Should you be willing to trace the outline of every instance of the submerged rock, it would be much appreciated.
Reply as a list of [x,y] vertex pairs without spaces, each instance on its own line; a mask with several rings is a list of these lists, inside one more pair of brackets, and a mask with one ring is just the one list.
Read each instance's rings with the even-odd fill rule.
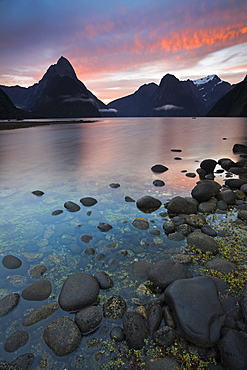
[[97,227],[98,227],[98,229],[102,232],[106,232],[112,229],[112,226],[109,224],[105,222],[100,222]]
[[18,257],[11,255],[7,255],[2,259],[2,263],[5,268],[11,269],[15,269],[19,268],[22,264],[22,262]]
[[68,311],[74,311],[93,304],[96,300],[99,293],[99,286],[98,282],[95,277],[89,274],[85,273],[74,273],[67,278],[64,283],[61,290],[58,300],[59,304],[63,310]]
[[46,326],[43,335],[44,340],[48,347],[52,350],[55,355],[60,357],[65,356],[71,353],[76,350],[79,346],[81,341],[81,334],[79,329],[77,325],[70,318],[66,317],[61,317],[54,320]]
[[158,209],[162,204],[160,200],[155,198],[151,196],[144,196],[137,200],[136,204],[137,208],[146,213],[151,213]]
[[19,348],[23,347],[27,343],[29,339],[29,335],[27,332],[23,331],[17,331],[10,336],[4,346],[5,351],[8,352],[14,352],[18,350]]
[[192,277],[192,273],[184,266],[171,260],[161,260],[153,265],[149,271],[148,276],[149,276],[149,280],[153,282],[156,286],[161,288],[165,288],[175,280],[179,279],[190,278]]
[[52,291],[52,286],[50,281],[46,280],[41,280],[26,287],[23,291],[21,295],[25,300],[34,301],[42,301],[48,298]]
[[145,340],[148,336],[148,332],[143,318],[139,313],[131,311],[130,311],[126,313],[125,314],[123,318],[123,327],[124,333],[126,337],[126,341],[129,347],[135,349],[135,350],[139,350],[144,347],[145,341]]
[[16,307],[19,301],[20,297],[21,296],[17,293],[11,293],[0,300],[0,317],[7,315],[10,312]]
[[71,201],[68,201],[64,203],[64,207],[70,212],[76,212],[80,210],[80,206],[75,203]]
[[112,320],[116,320],[122,318],[124,314],[127,309],[127,305],[124,299],[119,295],[113,295],[106,300],[103,306],[103,311],[104,317],[105,317]]
[[95,273],[94,276],[97,280],[101,289],[108,289],[112,287],[113,286],[113,282],[111,278],[106,272],[102,271],[99,271]]
[[166,183],[162,180],[156,179],[158,180],[154,180],[153,183],[153,185],[159,187],[163,187],[165,184]]
[[37,196],[41,196],[44,195],[44,192],[39,190],[36,190],[31,193]]
[[42,306],[34,310],[25,317],[22,324],[25,326],[30,326],[44,319],[45,319],[54,313],[59,307],[57,303],[49,303],[47,304]]
[[87,333],[93,330],[97,327],[98,327],[102,320],[102,316],[101,312],[99,308],[95,306],[91,306],[83,309],[76,313],[75,318],[75,322],[79,328],[82,334],[83,333]]
[[80,201],[84,206],[89,207],[94,205],[98,202],[97,201],[95,198],[89,197],[83,197],[85,198],[81,198]]
[[143,218],[139,218],[135,219],[132,223],[132,225],[136,228],[140,230],[147,230],[149,228],[149,224],[147,220]]
[[213,280],[207,276],[194,277],[196,278],[175,280],[165,291],[165,298],[171,308],[173,309],[179,323],[185,335],[186,339],[197,345],[205,347],[214,346],[220,338],[220,333],[226,317],[220,302],[216,286]]
[[151,169],[153,172],[158,173],[166,172],[168,169],[167,167],[161,164],[157,164],[153,166],[152,165]]
[[[12,366],[14,366],[14,365],[19,367],[23,370],[27,370],[30,368],[34,361],[35,357],[32,353],[26,353],[19,356],[14,360],[11,363]],[[10,367],[9,366],[8,370],[15,370]],[[0,364],[0,369],[2,369],[1,365]]]
[[219,194],[219,193],[221,186],[221,185],[216,182],[212,180],[203,180],[199,182],[198,183],[192,190],[191,193],[192,197],[198,201],[198,202],[202,202],[207,201]]
[[47,270],[46,266],[42,265],[38,265],[36,266],[35,266],[29,270],[29,273],[32,278],[35,279],[41,278],[43,275]]

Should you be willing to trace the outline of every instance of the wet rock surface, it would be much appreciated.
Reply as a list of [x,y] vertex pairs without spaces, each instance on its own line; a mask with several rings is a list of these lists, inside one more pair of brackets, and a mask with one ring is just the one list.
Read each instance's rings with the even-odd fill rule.
[[47,304],[42,306],[34,310],[26,316],[24,320],[23,321],[23,326],[30,326],[44,319],[45,319],[54,313],[58,308],[59,307],[57,303],[49,303]]
[[61,317],[54,320],[46,326],[43,335],[44,340],[48,347],[52,350],[55,355],[60,357],[65,356],[71,353],[77,349],[80,344],[81,340],[81,334],[79,329],[77,325],[70,318],[66,317]]
[[194,232],[189,235],[188,234],[187,241],[189,246],[202,251],[203,253],[210,252],[214,254],[218,252],[218,246],[215,240],[210,236],[203,233],[198,232]]
[[97,202],[98,201],[94,198],[90,197],[83,197],[85,198],[81,198],[80,201],[81,202],[83,206],[90,207],[96,204]]
[[192,214],[197,212],[197,203],[192,200],[178,196],[176,196],[168,203],[167,208],[168,212],[169,212],[172,214]]
[[21,295],[23,299],[31,301],[42,301],[48,298],[50,295],[52,291],[52,285],[50,281],[46,280],[41,280],[26,287],[23,291]]
[[103,306],[103,311],[104,317],[105,317],[112,320],[116,320],[122,318],[124,314],[127,309],[127,305],[125,301],[121,296],[117,295],[113,295],[106,300]]
[[11,293],[0,300],[0,317],[7,315],[10,312],[16,307],[19,301],[20,297],[21,296],[17,293]]
[[79,328],[82,334],[83,333],[87,333],[98,327],[102,320],[102,314],[99,308],[95,306],[91,306],[85,308],[81,310],[75,314],[75,322]]
[[157,210],[162,204],[160,200],[155,198],[151,196],[146,196],[142,197],[136,201],[136,205],[138,209],[145,213],[151,213]]
[[70,212],[78,212],[80,210],[80,206],[75,203],[71,201],[68,201],[64,203],[64,207]]
[[145,340],[148,336],[148,332],[143,317],[139,314],[135,312],[131,311],[130,311],[126,313],[125,314],[123,318],[123,328],[126,339],[126,341],[129,347],[137,350],[142,349],[145,343]]
[[58,300],[60,306],[63,310],[67,311],[71,311],[78,310],[86,306],[93,304],[96,300],[99,293],[99,284],[95,277],[89,274],[85,273],[76,273],[69,276],[65,281],[62,287]]
[[5,268],[11,269],[15,269],[19,268],[22,264],[22,262],[18,257],[11,255],[7,255],[2,259],[2,263]]
[[29,339],[29,335],[27,332],[23,331],[18,331],[14,333],[9,337],[4,346],[5,351],[8,352],[14,352],[25,345],[26,345]]
[[212,279],[206,276],[199,277],[188,279],[181,279],[173,282],[165,291],[165,298],[171,308],[175,311],[176,317],[187,339],[200,346],[209,347],[215,345],[220,338],[221,329],[225,321],[226,317],[220,302],[216,286]]

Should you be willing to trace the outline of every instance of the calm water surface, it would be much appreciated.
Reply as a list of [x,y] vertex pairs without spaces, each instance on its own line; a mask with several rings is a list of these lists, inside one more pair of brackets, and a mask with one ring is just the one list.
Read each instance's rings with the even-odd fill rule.
[[[163,232],[162,224],[166,218],[159,215],[166,211],[164,207],[151,214],[144,214],[136,208],[135,203],[125,203],[125,196],[130,196],[136,200],[144,195],[151,195],[158,198],[164,203],[175,195],[189,196],[198,178],[188,178],[183,170],[194,173],[199,166],[199,162],[206,158],[219,159],[225,156],[238,161],[238,156],[233,155],[232,148],[235,143],[247,144],[247,119],[243,118],[117,118],[106,118],[93,122],[39,127],[0,132],[0,201],[1,205],[0,222],[0,250],[1,258],[7,254],[14,254],[24,262],[19,269],[9,270],[0,265],[0,299],[12,292],[20,293],[29,284],[36,282],[28,275],[28,270],[35,265],[44,264],[48,268],[46,276],[53,284],[53,296],[43,303],[56,301],[65,278],[74,272],[84,271],[92,274],[99,270],[111,273],[115,286],[108,291],[101,291],[101,304],[111,294],[120,294],[127,300],[129,309],[134,309],[131,298],[138,297],[136,290],[141,281],[132,275],[132,265],[134,261],[145,259],[151,263],[178,253],[184,248],[185,242],[170,242]],[[23,317],[29,313],[31,309],[39,307],[42,302],[31,302],[21,299],[17,308],[0,320],[0,359],[10,361],[24,353],[31,352],[36,355],[36,361],[32,368],[35,369],[41,358],[46,358],[48,362],[48,369],[102,368],[107,359],[95,355],[101,348],[90,347],[87,341],[92,338],[102,338],[108,341],[111,328],[122,323],[105,320],[96,332],[83,338],[79,349],[72,354],[63,358],[55,357],[41,338],[45,326],[53,319],[60,316],[72,316],[59,309],[53,316],[34,325],[26,328],[22,326]],[[9,336],[17,330],[29,331],[30,339],[27,345],[12,354],[5,352],[3,346]],[[161,232],[159,236],[152,235],[149,231],[141,231],[134,228],[131,222],[138,217],[145,217],[150,223],[150,229],[156,229]],[[81,205],[81,211],[71,214],[62,206],[69,200]],[[93,207],[85,207],[78,201],[85,196],[95,197],[99,202]],[[162,174],[154,174],[150,168],[157,163],[166,165],[170,169]],[[97,226],[100,221],[111,223],[113,229],[106,233],[99,232]],[[85,234],[90,234],[93,238],[89,244],[82,242],[80,238]],[[156,178],[165,181],[165,187],[154,187],[153,182]],[[42,190],[45,194],[40,198],[31,193],[35,190]],[[85,250],[90,247],[95,249],[94,256],[86,255]],[[58,209],[65,211],[60,216],[52,216],[51,212]],[[110,183],[119,183],[121,187],[114,189],[109,187]],[[224,174],[217,176],[216,180],[223,184]],[[181,149],[181,152],[175,152],[170,149]]]

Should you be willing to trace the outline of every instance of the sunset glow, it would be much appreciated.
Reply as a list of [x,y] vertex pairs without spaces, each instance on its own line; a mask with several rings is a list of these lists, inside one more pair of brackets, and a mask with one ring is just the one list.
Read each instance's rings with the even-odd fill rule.
[[23,1],[4,0],[0,1],[0,30],[1,34],[0,47],[0,84],[29,86],[39,81],[49,66],[57,62],[61,55],[67,58],[72,64],[79,78],[95,95],[106,103],[116,98],[132,93],[145,83],[154,82],[158,83],[166,73],[170,73],[181,79],[193,79],[200,78],[208,74],[218,74],[221,79],[234,83],[240,82],[246,76],[247,54],[247,2],[241,0],[195,1],[186,1],[178,0],[171,2],[167,0],[136,0],[132,2],[108,0],[101,2],[97,0],[88,1],[64,0],[60,2],[52,2],[48,0]]

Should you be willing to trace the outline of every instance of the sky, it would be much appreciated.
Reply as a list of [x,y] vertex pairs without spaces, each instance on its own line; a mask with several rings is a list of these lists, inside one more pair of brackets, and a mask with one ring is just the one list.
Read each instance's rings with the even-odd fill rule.
[[55,64],[61,56],[67,58],[74,68],[78,78],[103,102],[107,103],[117,98],[131,94],[143,84],[153,82],[158,84],[164,75],[169,73],[174,75],[181,80],[196,79],[209,75],[216,74],[223,80],[233,83],[239,83],[247,73],[247,0],[93,0],[0,0],[0,84],[9,86],[18,85],[28,87],[39,81],[51,64]]

